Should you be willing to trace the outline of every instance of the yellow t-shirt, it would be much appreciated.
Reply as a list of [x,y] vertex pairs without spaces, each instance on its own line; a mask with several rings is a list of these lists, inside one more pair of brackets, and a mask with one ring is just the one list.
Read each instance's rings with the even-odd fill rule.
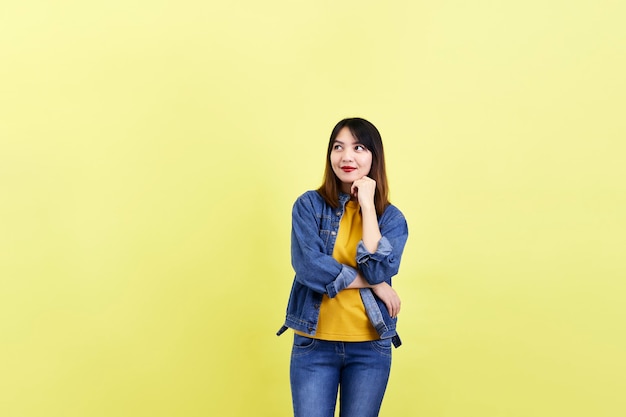
[[[316,334],[310,335],[296,331],[299,335],[325,340],[355,342],[376,340],[380,338],[368,318],[358,289],[346,289],[341,291],[332,299],[325,295],[322,300]],[[347,201],[344,213],[340,223],[332,256],[340,263],[356,268],[356,247],[362,236],[362,219],[358,203],[354,201]]]

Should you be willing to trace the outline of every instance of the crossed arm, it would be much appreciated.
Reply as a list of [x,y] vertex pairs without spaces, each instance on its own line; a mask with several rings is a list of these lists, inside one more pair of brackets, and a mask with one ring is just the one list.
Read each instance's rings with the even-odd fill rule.
[[[382,299],[391,317],[396,317],[400,310],[401,300],[390,284],[389,278],[396,274],[406,237],[406,224],[397,210],[379,227],[374,205],[362,200],[365,185],[362,184],[358,196],[362,214],[363,224],[362,240],[357,251],[358,268],[340,264],[332,256],[324,254],[324,244],[318,233],[318,226],[310,220],[314,215],[308,198],[301,199],[294,205],[292,237],[292,261],[298,281],[315,291],[328,294],[331,298],[344,289],[370,288],[378,298]],[[380,232],[382,228],[386,235]]]

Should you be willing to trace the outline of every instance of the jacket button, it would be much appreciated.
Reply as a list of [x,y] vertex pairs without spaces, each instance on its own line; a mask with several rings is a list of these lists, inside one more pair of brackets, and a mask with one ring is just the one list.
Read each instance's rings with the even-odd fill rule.
[[341,216],[341,212],[338,211],[336,214],[338,218],[339,217]]
[[335,236],[337,234],[335,233],[337,232],[333,231],[332,230],[331,235]]

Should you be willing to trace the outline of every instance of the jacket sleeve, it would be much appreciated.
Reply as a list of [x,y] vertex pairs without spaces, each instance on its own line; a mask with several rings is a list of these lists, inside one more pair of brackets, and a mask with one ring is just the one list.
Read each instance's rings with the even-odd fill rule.
[[356,260],[360,271],[368,283],[373,285],[385,282],[390,283],[390,279],[398,273],[399,268],[402,255],[408,236],[408,226],[406,220],[401,212],[393,206],[389,206],[380,218],[379,223],[380,230],[382,237],[379,242],[376,252],[370,253],[365,247],[362,241],[358,242]]
[[319,229],[320,225],[310,198],[306,194],[297,199],[293,206],[292,213],[291,251],[292,265],[296,273],[295,280],[317,292],[326,294],[333,299],[340,291],[344,289],[356,278],[357,270],[336,261],[331,255],[327,255],[325,251],[325,243],[320,234]]

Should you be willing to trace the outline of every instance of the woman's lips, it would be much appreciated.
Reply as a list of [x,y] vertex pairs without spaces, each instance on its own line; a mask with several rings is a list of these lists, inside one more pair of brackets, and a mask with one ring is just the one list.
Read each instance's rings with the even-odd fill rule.
[[351,172],[357,169],[353,167],[341,167],[341,169],[345,172]]

